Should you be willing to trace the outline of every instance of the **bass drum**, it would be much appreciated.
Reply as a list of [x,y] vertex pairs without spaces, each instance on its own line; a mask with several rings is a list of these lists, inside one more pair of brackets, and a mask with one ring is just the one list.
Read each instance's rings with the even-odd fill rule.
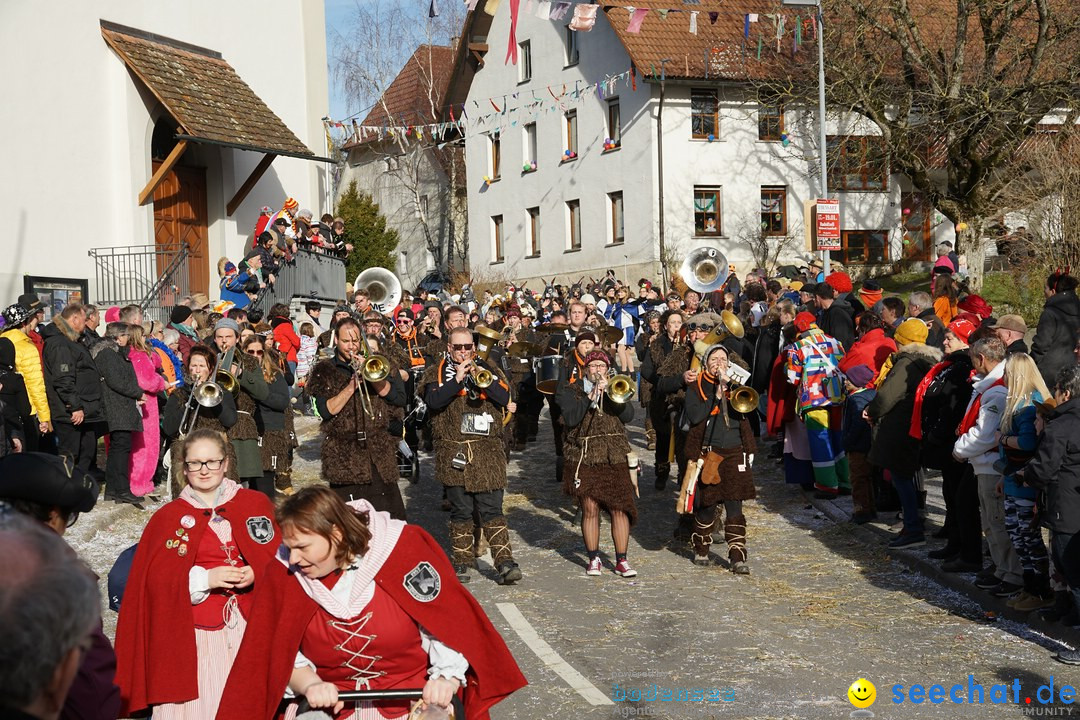
[[536,378],[536,389],[540,392],[547,395],[554,395],[559,377],[559,366],[562,360],[562,356],[558,355],[551,355],[538,358],[534,361],[534,370]]

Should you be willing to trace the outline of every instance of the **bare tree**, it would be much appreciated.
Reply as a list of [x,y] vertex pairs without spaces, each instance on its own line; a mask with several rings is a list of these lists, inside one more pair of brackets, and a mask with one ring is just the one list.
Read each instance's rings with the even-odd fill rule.
[[[906,175],[912,187],[954,223],[967,228],[959,232],[960,250],[968,254],[973,288],[981,287],[983,264],[982,230],[987,220],[1000,213],[996,198],[1011,176],[1003,171],[1027,160],[1021,148],[1052,115],[1067,127],[1075,121],[1080,64],[1076,61],[1080,40],[1080,5],[1071,0],[828,0],[824,1],[826,62],[830,110],[841,116],[848,113],[868,120],[879,134],[893,171]],[[817,90],[814,53],[768,52],[763,60],[770,67],[755,84],[763,101],[813,108]]]
[[750,216],[737,225],[732,235],[735,242],[749,250],[755,262],[755,267],[764,269],[771,277],[779,263],[780,257],[798,255],[805,242],[801,223],[789,222],[785,233],[772,232],[762,223],[760,215],[756,214]]

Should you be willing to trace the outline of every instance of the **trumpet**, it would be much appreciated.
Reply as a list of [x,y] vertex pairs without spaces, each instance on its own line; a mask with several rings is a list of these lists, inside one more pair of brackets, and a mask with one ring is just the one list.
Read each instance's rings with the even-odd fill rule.
[[623,374],[613,376],[609,380],[605,392],[609,400],[618,404],[623,404],[630,401],[635,393],[634,383],[630,377]]
[[388,358],[379,354],[365,355],[353,354],[350,359],[350,363],[354,371],[354,377],[364,413],[370,418],[375,418],[369,389],[367,383],[376,383],[386,380],[390,373],[391,366]]
[[747,414],[756,411],[759,406],[759,393],[750,386],[729,384],[729,400],[732,408],[737,412],[741,414]]
[[494,375],[487,369],[474,365],[470,372],[472,382],[477,388],[484,389],[490,386],[494,380]]

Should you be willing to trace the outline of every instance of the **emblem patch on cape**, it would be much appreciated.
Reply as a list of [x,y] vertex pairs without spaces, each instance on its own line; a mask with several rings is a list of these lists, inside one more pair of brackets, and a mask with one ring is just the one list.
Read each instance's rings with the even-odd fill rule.
[[255,516],[247,519],[246,524],[249,535],[257,544],[268,544],[274,537],[274,531],[272,523],[268,517],[264,516]]
[[441,579],[437,571],[427,561],[420,563],[404,577],[403,585],[413,598],[420,602],[430,602],[436,599],[441,589]]

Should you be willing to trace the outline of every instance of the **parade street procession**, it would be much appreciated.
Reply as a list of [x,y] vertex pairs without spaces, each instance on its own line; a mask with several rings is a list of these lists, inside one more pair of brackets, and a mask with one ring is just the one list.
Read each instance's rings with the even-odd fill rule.
[[0,116],[6,147],[0,190],[10,210],[0,282],[0,720],[391,720],[993,718],[1080,716],[1080,4],[1073,0],[635,0],[634,6],[573,0],[57,0],[5,0],[0,15],[8,91],[21,109]]

